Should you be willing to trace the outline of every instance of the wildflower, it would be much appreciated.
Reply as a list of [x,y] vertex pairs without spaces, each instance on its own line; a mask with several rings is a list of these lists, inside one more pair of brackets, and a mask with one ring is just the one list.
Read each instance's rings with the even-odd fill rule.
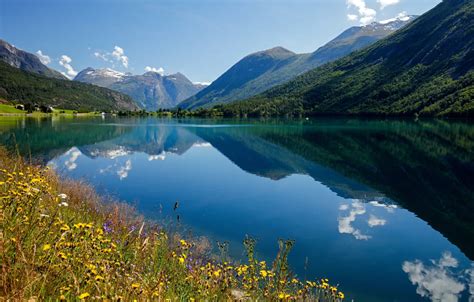
[[59,229],[62,231],[66,231],[70,230],[70,227],[66,224],[64,225]]
[[179,259],[178,259],[180,264],[183,264],[185,261],[184,257],[179,257]]
[[63,201],[64,202],[59,203],[59,207],[65,206],[63,207],[68,207],[68,203]]
[[95,280],[98,281],[104,280],[104,277],[100,276],[101,275],[97,275],[96,277],[95,275]]
[[343,292],[339,292],[338,295],[340,299],[344,299],[345,296]]
[[266,278],[268,274],[266,270],[262,270],[261,269],[260,274],[263,278]]
[[90,296],[90,294],[86,292],[84,293],[83,293],[77,297],[79,298],[77,299],[81,299],[81,300],[86,298]]
[[131,286],[133,289],[139,288],[140,286],[140,284],[138,283],[132,283]]
[[213,272],[213,274],[215,277],[219,277],[221,270],[220,269],[218,270]]
[[66,194],[62,193],[58,195],[59,198],[65,200],[63,199],[67,199],[68,196]]
[[280,293],[278,296],[279,299],[286,299],[290,297],[290,295],[285,293]]
[[42,250],[45,251],[49,250],[51,247],[51,245],[49,244],[44,244]]

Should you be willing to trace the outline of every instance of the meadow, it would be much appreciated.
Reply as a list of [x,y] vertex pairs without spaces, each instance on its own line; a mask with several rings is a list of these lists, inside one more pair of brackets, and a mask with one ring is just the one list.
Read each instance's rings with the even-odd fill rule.
[[220,247],[223,252],[221,260],[212,260],[209,249],[196,238],[185,238],[179,234],[167,232],[159,223],[145,220],[129,205],[98,196],[90,186],[82,182],[60,179],[52,169],[27,162],[17,154],[12,154],[0,149],[0,252],[2,272],[0,283],[0,297],[8,301],[65,300],[146,301],[150,300],[165,301],[233,300],[246,301],[256,300],[279,301],[284,300],[343,301],[344,295],[337,286],[331,285],[328,279],[300,280],[294,277],[286,260],[294,242],[279,240],[279,251],[273,263],[258,260],[256,250],[256,241],[249,237],[244,240],[248,260],[243,264],[225,258],[225,246]]

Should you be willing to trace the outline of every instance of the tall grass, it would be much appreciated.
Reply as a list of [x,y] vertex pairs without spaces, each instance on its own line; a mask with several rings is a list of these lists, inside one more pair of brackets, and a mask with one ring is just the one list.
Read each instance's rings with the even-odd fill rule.
[[80,300],[94,299],[119,301],[178,300],[296,300],[341,301],[345,296],[325,279],[302,282],[293,278],[288,267],[287,256],[294,242],[280,242],[280,251],[274,263],[269,265],[255,258],[255,241],[247,237],[244,243],[247,249],[248,263],[236,265],[226,261],[220,262],[208,260],[196,242],[167,234],[157,225],[145,221],[128,206],[120,203],[105,202],[87,184],[71,181],[61,181],[54,172],[46,168],[32,165],[0,149],[0,256],[1,261],[0,300]]

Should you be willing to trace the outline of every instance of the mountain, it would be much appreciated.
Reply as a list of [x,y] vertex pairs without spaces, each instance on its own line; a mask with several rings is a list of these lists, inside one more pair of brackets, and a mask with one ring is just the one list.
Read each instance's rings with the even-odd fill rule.
[[48,68],[46,65],[42,64],[38,57],[35,55],[24,51],[17,48],[5,41],[0,39],[0,60],[14,67],[18,68],[22,70],[39,74],[48,77],[59,79],[68,79],[58,71]]
[[208,87],[180,104],[180,108],[193,109],[200,107],[210,107],[219,103],[227,103],[237,100],[242,100],[263,92],[270,88],[288,81],[303,73],[328,62],[333,61],[371,44],[385,37],[404,26],[416,18],[416,16],[403,16],[382,22],[375,22],[369,25],[352,27],[342,33],[334,39],[311,54],[296,54],[281,47],[278,47],[248,55],[233,66]]
[[474,114],[474,1],[460,0],[445,0],[434,8],[395,33],[362,50],[336,61],[310,71],[289,82],[248,100],[227,105],[223,110],[228,115],[297,115],[338,114],[414,115],[449,116],[468,116]]
[[0,99],[4,99],[13,103],[46,105],[64,109],[70,109],[82,111],[94,111],[99,110],[103,111],[120,110],[137,110],[138,106],[133,101],[130,97],[118,92],[93,85],[66,80],[51,78],[31,72],[24,71],[18,68],[13,67],[7,63],[0,61]]
[[169,75],[164,75],[154,72],[148,72],[142,75],[133,75],[119,72],[108,68],[104,69],[94,69],[89,67],[78,74],[74,80],[109,88],[126,94],[133,98],[138,105],[146,110],[153,111],[162,108],[168,108],[175,107],[178,103],[200,91],[203,87],[203,84],[193,84],[190,80],[180,73]]

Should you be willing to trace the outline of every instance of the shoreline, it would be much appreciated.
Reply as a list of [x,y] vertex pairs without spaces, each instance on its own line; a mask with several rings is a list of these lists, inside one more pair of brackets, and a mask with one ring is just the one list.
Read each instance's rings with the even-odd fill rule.
[[187,300],[191,301],[208,299],[225,300],[316,300],[334,302],[342,301],[345,295],[335,286],[330,285],[327,279],[301,281],[294,278],[288,267],[287,256],[293,245],[292,241],[279,241],[280,252],[272,265],[258,260],[255,256],[256,241],[250,238],[244,240],[248,258],[247,264],[235,264],[222,257],[222,261],[211,261],[197,241],[168,233],[158,225],[144,219],[131,207],[124,203],[107,200],[97,194],[92,187],[83,182],[62,179],[51,169],[30,164],[0,148],[0,211],[2,215],[0,235],[3,258],[2,267],[4,273],[0,285],[1,296],[11,299],[26,300],[30,299],[77,300],[95,299],[132,300]]

